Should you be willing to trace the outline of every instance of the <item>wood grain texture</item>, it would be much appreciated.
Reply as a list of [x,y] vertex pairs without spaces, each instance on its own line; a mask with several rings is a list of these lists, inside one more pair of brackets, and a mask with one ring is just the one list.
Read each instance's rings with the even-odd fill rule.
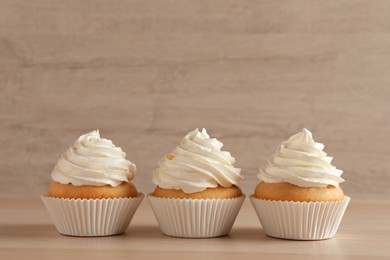
[[256,175],[259,165],[263,165],[281,141],[305,127],[313,131],[315,139],[326,144],[325,151],[335,158],[334,164],[345,171],[343,188],[352,198],[369,199],[390,199],[390,162],[387,151],[390,143],[390,77],[388,71],[390,64],[390,18],[388,1],[351,0],[333,1],[231,1],[172,1],[100,1],[0,0],[0,167],[1,171],[0,196],[35,195],[46,192],[50,181],[50,173],[58,158],[78,136],[98,127],[103,137],[111,139],[125,150],[128,158],[137,164],[139,172],[134,182],[142,192],[152,192],[151,173],[160,158],[174,148],[185,133],[197,127],[206,127],[210,133],[221,140],[236,159],[246,179],[243,183],[244,192],[250,194],[257,183]]
[[162,235],[149,204],[146,199],[142,202],[125,234],[117,236],[88,238],[69,237],[58,234],[39,198],[0,198],[0,253],[3,259],[53,259],[83,259],[87,258],[100,259],[114,258],[119,259],[133,259],[137,258],[148,259],[235,259],[318,259],[389,259],[390,255],[389,245],[390,229],[388,222],[390,211],[389,202],[358,201],[352,200],[347,210],[337,234],[333,239],[318,241],[293,241],[270,238],[265,235],[258,220],[255,211],[247,198],[244,203],[230,234],[225,237],[206,239],[185,239],[169,237]]

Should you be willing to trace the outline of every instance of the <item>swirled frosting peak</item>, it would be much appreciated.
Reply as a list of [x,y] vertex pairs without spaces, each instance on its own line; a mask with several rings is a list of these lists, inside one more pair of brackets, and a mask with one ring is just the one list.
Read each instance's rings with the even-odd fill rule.
[[114,145],[111,140],[101,138],[98,129],[81,136],[75,142],[62,156],[58,161],[51,174],[53,180],[63,184],[71,184],[75,186],[82,186],[86,185],[97,186],[110,185],[114,187],[124,182],[127,182],[134,177],[136,170],[136,165],[125,159],[126,154],[121,148]]
[[331,165],[332,157],[328,157],[326,153],[323,151],[324,145],[313,140],[312,133],[308,130],[304,128],[302,131],[290,137],[287,141],[283,142],[270,159],[265,167],[261,168],[259,174],[256,176],[262,181],[268,183],[276,183],[287,182],[302,187],[326,187],[330,185],[337,187],[344,181],[340,176],[344,172]]
[[200,130],[196,129],[186,135],[182,140],[179,146],[171,153],[167,155],[159,161],[159,168],[153,172],[153,183],[164,189],[172,189],[181,190],[187,193],[193,193],[202,191],[208,188],[214,188],[219,185],[224,187],[239,186],[239,182],[244,178],[240,174],[241,169],[234,167],[235,159],[226,151],[221,151],[223,144],[215,138],[210,138],[205,129]]

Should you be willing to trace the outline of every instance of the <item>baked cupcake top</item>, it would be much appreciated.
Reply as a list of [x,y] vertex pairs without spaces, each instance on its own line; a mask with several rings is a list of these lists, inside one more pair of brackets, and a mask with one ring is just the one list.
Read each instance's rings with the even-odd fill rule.
[[330,164],[333,158],[328,156],[323,150],[325,146],[321,143],[315,142],[310,131],[305,128],[302,131],[292,136],[286,141],[283,142],[269,160],[267,165],[261,169],[257,177],[262,181],[268,183],[278,183],[287,182],[302,187],[326,187],[330,185],[337,187],[345,180],[340,177],[343,171]]
[[210,138],[205,129],[200,130],[196,129],[187,134],[182,140],[179,146],[176,147],[173,152],[167,155],[159,161],[159,168],[154,171],[152,180],[154,184],[164,189],[172,189],[181,190],[186,193],[193,193],[202,191],[208,188],[214,188],[220,185],[223,187],[239,186],[239,182],[244,178],[240,174],[241,169],[234,167],[235,159],[226,151],[221,151],[223,144],[215,138]]
[[97,186],[110,185],[114,187],[124,182],[129,182],[134,176],[136,172],[136,165],[125,159],[126,154],[121,148],[114,145],[111,140],[100,138],[99,130],[95,130],[79,137],[75,142],[62,156],[58,161],[51,174],[53,180],[63,184],[71,184],[75,186],[85,186],[83,185]]

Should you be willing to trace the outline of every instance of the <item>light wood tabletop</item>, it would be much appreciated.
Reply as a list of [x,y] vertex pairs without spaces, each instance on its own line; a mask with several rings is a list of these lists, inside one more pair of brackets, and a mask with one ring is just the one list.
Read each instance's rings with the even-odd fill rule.
[[390,202],[358,201],[352,200],[347,210],[336,237],[332,239],[320,241],[293,241],[270,238],[265,235],[249,200],[246,199],[229,236],[209,239],[183,239],[164,236],[160,231],[151,209],[146,199],[142,202],[131,223],[126,233],[116,236],[87,238],[71,237],[58,234],[43,204],[37,196],[29,198],[0,198],[0,259],[111,259],[115,258],[132,259],[238,259],[312,259],[347,258],[360,259],[375,258],[390,259]]

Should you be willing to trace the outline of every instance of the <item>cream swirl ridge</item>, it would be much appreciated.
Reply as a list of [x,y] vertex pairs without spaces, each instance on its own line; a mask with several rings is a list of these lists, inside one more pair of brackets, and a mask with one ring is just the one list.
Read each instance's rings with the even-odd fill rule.
[[233,167],[235,160],[228,151],[221,151],[223,144],[215,138],[210,138],[205,129],[200,130],[196,129],[186,135],[182,140],[179,146],[175,148],[173,152],[167,155],[159,161],[159,168],[153,172],[153,183],[164,189],[172,189],[181,190],[187,193],[193,193],[202,191],[208,188],[214,188],[218,186],[226,187],[239,186],[239,182],[244,178],[240,175],[241,169]]
[[111,140],[100,138],[99,129],[80,136],[75,142],[62,156],[58,161],[51,174],[53,180],[63,184],[71,184],[75,186],[82,186],[86,185],[97,186],[110,185],[114,187],[124,182],[127,182],[134,177],[136,170],[136,165],[125,159],[126,154],[121,148],[114,145]]
[[328,156],[323,150],[325,145],[315,142],[310,131],[304,128],[302,131],[292,136],[286,141],[282,143],[278,149],[273,155],[264,168],[260,168],[260,173],[256,176],[262,181],[268,183],[276,183],[287,182],[302,187],[326,187],[330,185],[337,187],[345,180],[340,177],[343,171],[330,164],[333,158]]

